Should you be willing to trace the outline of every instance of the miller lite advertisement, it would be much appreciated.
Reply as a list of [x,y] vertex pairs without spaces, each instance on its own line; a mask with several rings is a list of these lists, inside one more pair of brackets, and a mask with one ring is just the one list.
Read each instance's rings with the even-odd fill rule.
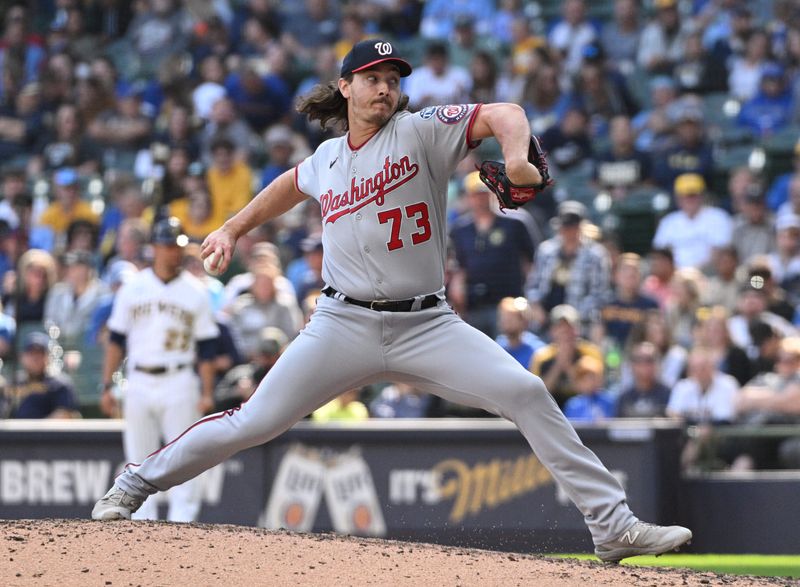
[[326,468],[323,462],[320,451],[296,445],[289,449],[279,466],[264,515],[259,522],[260,526],[276,529],[283,528],[289,530],[307,532],[311,530],[314,523],[322,494]]
[[353,448],[346,452],[322,451],[294,444],[287,452],[280,463],[260,525],[272,529],[282,528],[294,531],[311,531],[315,522],[321,499],[324,495],[333,528],[337,532],[356,535],[385,536],[387,531],[371,472],[359,450]]
[[334,528],[339,532],[351,534],[375,536],[385,536],[387,531],[376,489],[369,466],[357,449],[352,449],[346,453],[339,454],[331,458],[325,479],[325,493],[328,507]]

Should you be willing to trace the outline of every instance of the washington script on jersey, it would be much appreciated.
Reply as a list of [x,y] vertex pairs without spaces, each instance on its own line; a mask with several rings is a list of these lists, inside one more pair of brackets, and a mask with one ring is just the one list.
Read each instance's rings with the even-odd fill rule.
[[393,163],[388,155],[381,170],[371,177],[361,177],[358,181],[352,177],[350,190],[336,195],[331,188],[321,195],[319,200],[322,208],[322,213],[326,223],[333,223],[344,215],[353,213],[374,201],[381,207],[384,203],[386,194],[402,185],[414,177],[419,169],[419,164],[411,162],[408,156],[402,156],[398,162]]

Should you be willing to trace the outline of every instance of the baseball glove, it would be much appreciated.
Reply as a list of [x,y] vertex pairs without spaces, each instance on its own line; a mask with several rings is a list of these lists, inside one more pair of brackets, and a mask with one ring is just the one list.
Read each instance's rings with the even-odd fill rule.
[[539,184],[517,185],[510,181],[506,174],[505,164],[497,161],[485,161],[478,167],[480,180],[498,197],[501,209],[509,208],[514,209],[521,207],[554,182],[549,174],[549,170],[545,152],[542,149],[536,137],[532,135],[530,141],[528,153],[528,161],[538,169],[542,178]]

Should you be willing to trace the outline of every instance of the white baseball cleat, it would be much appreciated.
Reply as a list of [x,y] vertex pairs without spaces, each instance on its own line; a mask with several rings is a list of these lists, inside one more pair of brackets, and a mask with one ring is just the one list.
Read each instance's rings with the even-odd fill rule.
[[94,520],[106,520],[130,519],[132,513],[139,509],[143,503],[144,499],[133,496],[127,493],[122,489],[115,485],[95,504],[91,515]]
[[674,550],[691,540],[693,534],[689,529],[679,526],[660,526],[639,521],[615,540],[595,546],[595,555],[604,562],[617,563],[625,558],[642,555],[659,555]]

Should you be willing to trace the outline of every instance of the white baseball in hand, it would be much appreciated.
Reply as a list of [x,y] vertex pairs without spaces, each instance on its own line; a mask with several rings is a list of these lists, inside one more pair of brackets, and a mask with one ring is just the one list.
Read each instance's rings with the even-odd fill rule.
[[217,276],[221,274],[220,266],[221,266],[223,258],[223,253],[221,249],[215,249],[209,256],[204,259],[203,266],[207,273],[212,276]]

